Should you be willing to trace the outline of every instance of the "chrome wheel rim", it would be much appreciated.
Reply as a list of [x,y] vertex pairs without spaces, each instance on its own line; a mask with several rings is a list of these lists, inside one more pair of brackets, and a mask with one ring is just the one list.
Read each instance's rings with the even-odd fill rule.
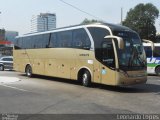
[[30,76],[31,74],[31,69],[29,67],[27,70],[27,76]]
[[88,80],[88,77],[86,73],[84,74],[83,75],[83,84],[87,84]]

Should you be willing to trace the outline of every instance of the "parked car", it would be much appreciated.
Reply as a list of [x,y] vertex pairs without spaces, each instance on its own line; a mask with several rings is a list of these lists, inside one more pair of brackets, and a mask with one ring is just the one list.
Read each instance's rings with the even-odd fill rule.
[[13,57],[11,56],[3,56],[5,57],[1,57],[0,60],[0,71],[4,71],[6,69],[12,70],[13,68]]

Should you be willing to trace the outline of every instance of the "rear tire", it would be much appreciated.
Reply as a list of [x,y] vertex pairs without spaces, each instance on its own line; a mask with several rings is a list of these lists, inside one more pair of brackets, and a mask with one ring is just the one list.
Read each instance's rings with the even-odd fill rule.
[[32,67],[29,65],[27,65],[25,72],[26,72],[26,76],[31,77],[32,77]]
[[88,87],[91,85],[91,75],[89,71],[87,70],[86,70],[82,73],[81,77],[81,81],[83,86]]
[[2,65],[0,65],[0,71],[4,71],[4,66]]
[[160,66],[158,66],[155,71],[158,76],[160,76]]

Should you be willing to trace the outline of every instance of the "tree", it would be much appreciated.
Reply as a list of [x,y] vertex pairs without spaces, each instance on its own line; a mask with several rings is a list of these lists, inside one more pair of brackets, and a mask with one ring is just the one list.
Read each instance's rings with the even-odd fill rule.
[[136,5],[134,9],[130,9],[130,10],[127,14],[126,20],[123,23],[123,25],[127,26],[139,33],[141,38],[144,39],[151,39],[153,41],[155,40],[156,32],[155,21],[158,17],[159,15],[159,11],[154,5],[150,3],[144,4],[141,3],[141,4]]
[[82,24],[89,24],[98,22],[98,21],[93,19],[91,20],[90,20],[86,18],[82,21],[81,25]]
[[156,42],[159,43],[160,43],[160,34],[156,35]]

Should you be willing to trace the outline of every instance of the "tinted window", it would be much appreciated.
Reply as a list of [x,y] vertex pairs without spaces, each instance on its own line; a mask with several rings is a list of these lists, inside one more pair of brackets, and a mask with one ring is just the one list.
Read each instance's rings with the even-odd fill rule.
[[152,51],[151,46],[144,46],[145,51],[147,58],[152,57]]
[[34,37],[33,39],[35,48],[46,48],[48,46],[49,42],[49,35],[51,34],[44,34],[35,36]]
[[106,41],[104,37],[111,34],[109,32],[107,29],[95,27],[91,27],[89,28],[88,28],[91,34],[94,41],[95,52],[95,56],[97,60],[98,60],[102,63],[103,63],[102,58],[102,44],[105,40]]
[[58,47],[58,44],[57,37],[56,33],[52,33],[51,36],[49,47],[54,48],[54,47]]
[[160,47],[156,46],[154,52],[154,57],[160,57]]
[[109,32],[107,29],[102,28],[90,27],[92,28],[88,28],[93,38],[95,44],[95,48],[101,48],[101,45],[102,41],[106,40],[105,39],[104,37],[111,34]]
[[24,37],[22,42],[23,42],[22,48],[24,49],[28,49],[32,48],[32,45],[33,41],[30,36],[28,37]]
[[15,40],[14,45],[15,49],[19,49],[19,45],[18,44],[19,38],[15,38],[17,39]]
[[107,66],[115,68],[115,58],[113,46],[112,41],[108,42],[103,42],[102,45],[102,62]]
[[11,58],[4,58],[1,60],[6,61],[13,61],[13,59]]
[[38,35],[34,36],[36,35],[30,37],[31,42],[30,43],[30,49],[38,48],[38,44],[37,46],[38,40],[37,39]]
[[76,29],[78,30],[74,30],[73,33],[73,48],[87,49],[88,51],[91,47],[91,43],[90,39],[88,35],[84,29]]
[[17,38],[15,44],[15,49],[22,49],[23,42],[23,38]]
[[40,34],[42,35],[37,35],[29,36],[25,37],[17,38],[15,45],[15,49],[27,49],[42,48],[46,48],[48,46],[50,34]]
[[34,35],[36,36],[32,36],[33,44],[33,48],[42,48],[42,44],[43,36],[41,35]]
[[72,46],[72,31],[65,31],[63,32],[58,32],[57,35],[56,42],[55,42],[57,47],[68,48]]

